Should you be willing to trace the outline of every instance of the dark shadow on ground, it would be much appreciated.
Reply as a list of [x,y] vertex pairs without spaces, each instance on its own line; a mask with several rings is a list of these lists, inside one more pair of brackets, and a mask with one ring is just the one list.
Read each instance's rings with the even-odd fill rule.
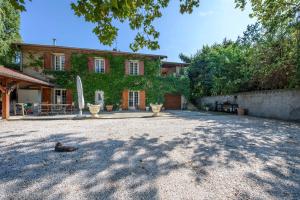
[[[172,117],[184,120],[198,120],[199,124],[192,130],[167,141],[163,141],[148,134],[132,137],[128,141],[117,139],[110,139],[90,142],[86,137],[78,137],[79,132],[61,133],[56,133],[41,139],[27,139],[4,146],[0,142],[0,182],[11,182],[11,186],[6,190],[6,194],[23,199],[63,198],[65,195],[64,191],[59,191],[55,194],[51,193],[52,189],[74,175],[80,174],[82,182],[80,187],[86,198],[114,199],[114,195],[120,187],[124,187],[129,193],[131,199],[159,199],[158,190],[153,183],[158,177],[166,175],[180,168],[188,168],[195,172],[194,177],[199,184],[203,183],[210,174],[210,167],[221,166],[233,169],[237,165],[251,165],[256,162],[264,163],[262,170],[268,175],[264,177],[253,171],[245,174],[245,178],[261,186],[270,196],[280,199],[297,199],[300,195],[300,136],[299,132],[300,128],[297,124],[251,118],[242,118],[224,115],[213,115],[201,114],[185,115],[181,113]],[[179,163],[170,158],[168,154],[176,148],[181,148],[185,150],[191,149],[190,161],[186,163]],[[71,153],[57,153],[53,151],[56,141],[69,145],[79,146],[79,150]],[[250,198],[250,194],[246,191],[237,191],[237,199]],[[33,188],[31,193],[22,192],[28,188]],[[3,137],[18,137],[17,135],[11,134]],[[41,182],[38,188],[34,187],[37,182]],[[17,195],[12,193],[18,191]]]
[[[158,177],[169,173],[178,167],[179,164],[169,159],[167,152],[172,151],[173,147],[163,143],[159,143],[157,138],[151,138],[146,134],[139,136],[130,138],[130,141],[114,140],[110,139],[102,141],[90,142],[85,138],[76,136],[76,132],[72,133],[66,133],[54,134],[46,138],[35,140],[27,140],[8,146],[0,146],[1,151],[0,154],[0,176],[1,182],[15,182],[5,193],[13,198],[30,199],[63,198],[65,194],[63,192],[54,194],[50,192],[54,187],[61,183],[67,178],[78,173],[83,175],[81,189],[85,191],[87,198],[91,198],[110,199],[118,188],[119,184],[126,182],[126,190],[130,191],[131,198],[136,199],[144,198],[149,199],[157,198],[157,189],[150,184]],[[78,146],[79,150],[69,153],[60,153],[54,152],[54,146],[57,141],[70,145]],[[21,191],[31,187],[36,189],[30,194]],[[38,188],[34,186],[37,182],[42,182]],[[106,175],[101,175],[104,171]],[[164,162],[160,162],[163,158]],[[13,193],[17,191],[17,195]],[[8,200],[11,197],[7,196]]]
[[279,199],[300,199],[300,126],[296,123],[250,117],[244,117],[228,115],[216,115],[209,113],[194,113],[188,114],[175,112],[174,115],[183,120],[198,120],[202,122],[207,122],[204,125],[196,127],[193,132],[183,133],[184,137],[178,137],[177,141],[183,141],[182,146],[184,148],[191,146],[195,146],[192,157],[193,168],[197,176],[196,180],[199,182],[204,181],[206,176],[209,176],[209,168],[217,165],[232,168],[238,165],[251,165],[257,162],[263,163],[262,171],[264,175],[254,172],[248,172],[245,176],[254,183],[260,185],[270,195]]

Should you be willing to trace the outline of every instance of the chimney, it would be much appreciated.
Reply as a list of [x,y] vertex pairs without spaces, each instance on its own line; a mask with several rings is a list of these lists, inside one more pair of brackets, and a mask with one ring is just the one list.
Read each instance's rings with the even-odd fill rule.
[[56,46],[56,38],[53,38],[53,46]]

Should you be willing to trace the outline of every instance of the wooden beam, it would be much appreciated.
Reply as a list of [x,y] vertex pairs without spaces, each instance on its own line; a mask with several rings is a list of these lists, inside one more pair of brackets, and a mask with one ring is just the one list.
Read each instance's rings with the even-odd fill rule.
[[0,90],[3,94],[4,93],[6,92],[5,87],[4,88],[1,84],[0,86]]
[[4,80],[0,86],[1,92],[3,93],[2,96],[2,119],[8,120],[10,113],[10,95],[11,91],[15,88],[15,85],[8,86],[8,81],[9,80],[5,79]]
[[6,121],[9,117],[10,111],[10,97],[9,93],[6,92],[2,94],[2,119],[6,119]]
[[9,94],[14,91],[14,90],[17,86],[17,84],[16,84],[9,86],[7,89],[7,91]]
[[16,89],[17,85],[17,83],[6,87],[1,85],[0,86],[0,91],[3,93],[9,93],[9,94]]

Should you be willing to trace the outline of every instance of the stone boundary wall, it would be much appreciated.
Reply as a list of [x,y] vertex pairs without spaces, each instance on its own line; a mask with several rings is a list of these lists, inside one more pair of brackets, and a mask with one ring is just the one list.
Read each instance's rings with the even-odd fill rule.
[[257,91],[241,93],[231,94],[233,95],[216,96],[212,96],[204,97],[197,99],[197,106],[203,106],[208,104],[212,107],[214,107],[217,100],[220,104],[226,101],[233,103],[237,103],[239,106],[248,110],[248,115],[254,116],[271,118],[287,120],[298,121],[300,122],[300,90],[293,89],[295,90],[273,90]]

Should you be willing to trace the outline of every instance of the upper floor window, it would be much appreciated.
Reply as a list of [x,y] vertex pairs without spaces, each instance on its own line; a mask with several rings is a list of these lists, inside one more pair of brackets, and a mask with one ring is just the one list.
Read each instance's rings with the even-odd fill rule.
[[137,61],[129,61],[129,74],[132,75],[139,75],[139,62]]
[[53,58],[54,70],[59,71],[64,71],[65,63],[65,56],[63,55],[54,55]]
[[95,60],[94,69],[95,67],[95,72],[98,73],[104,73],[105,71],[105,64],[104,59],[100,58],[96,58]]
[[16,51],[15,54],[14,58],[13,59],[13,63],[16,64],[21,64],[21,56],[22,58],[21,53],[20,51]]

